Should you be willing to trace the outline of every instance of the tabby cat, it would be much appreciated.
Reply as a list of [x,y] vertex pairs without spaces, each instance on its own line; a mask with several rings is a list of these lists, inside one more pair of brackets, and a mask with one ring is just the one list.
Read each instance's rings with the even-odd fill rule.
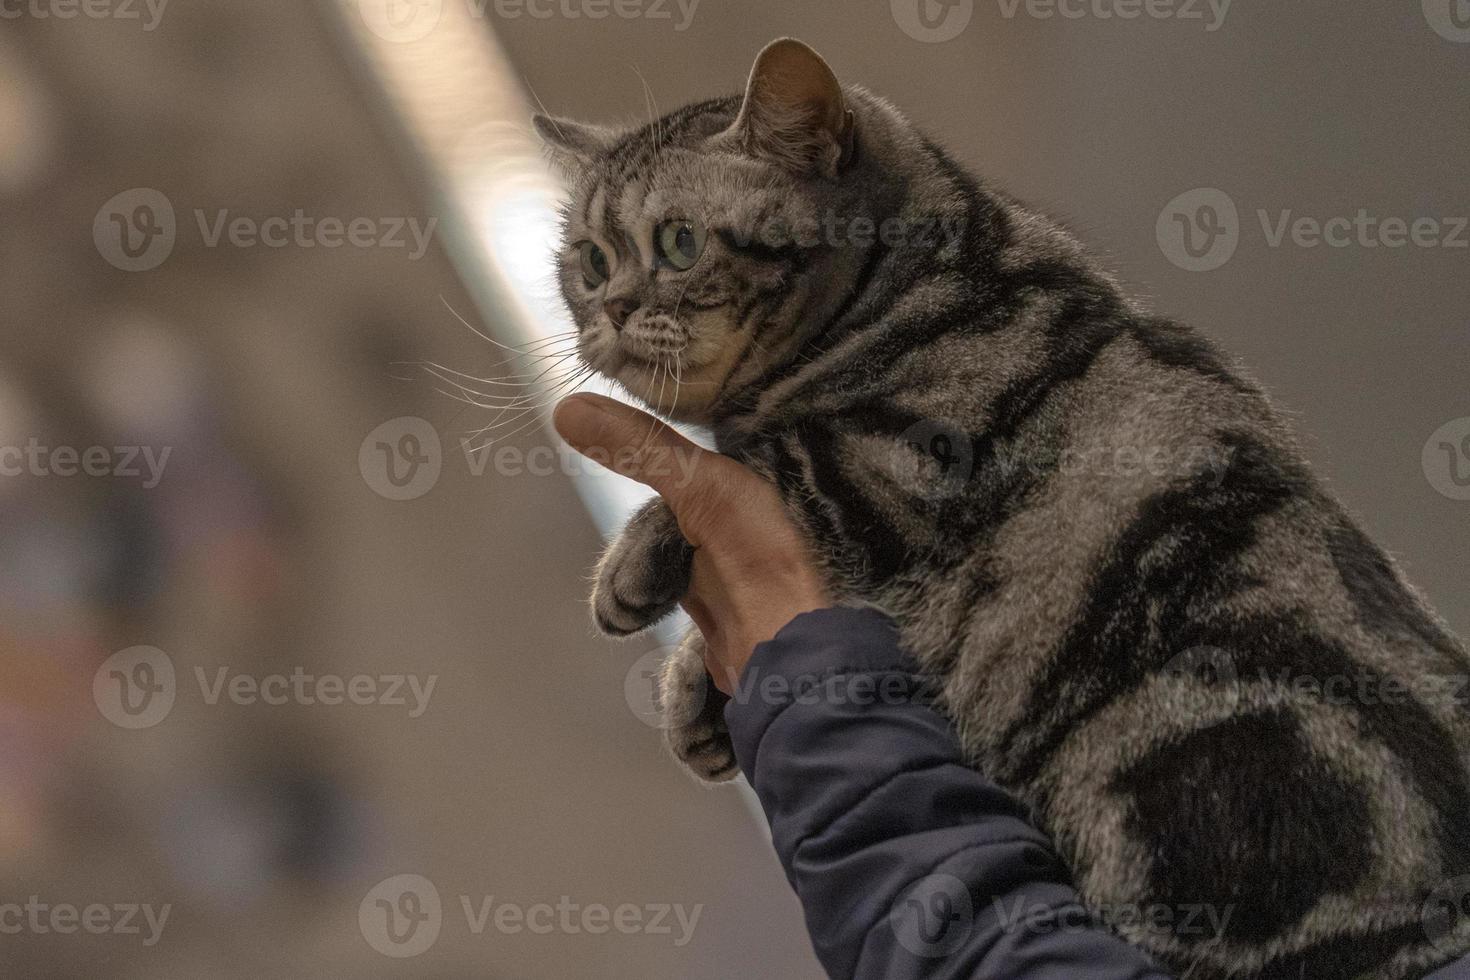
[[[1308,469],[1263,393],[1193,330],[1144,311],[1060,227],[979,182],[879,96],[840,84],[812,49],[786,38],[760,52],[744,95],[698,102],[629,132],[538,116],[534,124],[570,178],[559,283],[578,327],[580,358],[666,416],[710,427],[720,448],[777,486],[842,603],[876,605],[897,620],[905,649],[942,681],[942,703],[975,767],[1023,799],[1064,856],[1086,901],[1095,909],[1206,904],[1231,913],[1201,935],[1118,924],[1118,932],[1190,978],[1411,978],[1470,950],[1470,921],[1431,940],[1420,915],[1434,888],[1470,871],[1470,712],[1459,680],[1470,674],[1466,651]],[[669,614],[686,590],[691,553],[666,505],[655,500],[638,513],[601,561],[592,601],[605,632],[628,636]],[[665,666],[661,690],[672,752],[704,780],[730,780],[737,770],[694,635]]]

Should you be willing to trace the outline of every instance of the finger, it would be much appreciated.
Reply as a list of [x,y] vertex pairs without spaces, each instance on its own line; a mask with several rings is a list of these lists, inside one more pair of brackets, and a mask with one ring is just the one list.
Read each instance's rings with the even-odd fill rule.
[[647,414],[614,399],[592,394],[579,394],[563,399],[555,410],[553,418],[556,429],[571,446],[587,457],[623,475],[643,483],[659,493],[678,514],[696,484],[718,479],[724,468],[739,466],[718,454],[704,450],[667,425]]
[[714,639],[717,626],[716,620],[703,603],[692,595],[686,595],[680,602],[681,606],[704,637],[707,645]]
[[718,691],[727,696],[733,696],[737,688],[737,681],[726,666],[707,652],[705,658],[706,674]]
[[707,641],[703,657],[706,674],[718,690],[728,696],[733,694],[738,686],[738,678],[722,657],[722,651],[712,643]]

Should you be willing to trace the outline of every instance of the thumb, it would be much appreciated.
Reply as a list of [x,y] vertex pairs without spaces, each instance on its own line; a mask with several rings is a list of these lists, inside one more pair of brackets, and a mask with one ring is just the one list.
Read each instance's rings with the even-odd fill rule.
[[578,452],[620,474],[646,484],[663,497],[678,516],[698,487],[719,479],[724,468],[739,466],[721,455],[704,450],[661,421],[620,401],[599,395],[577,394],[560,401],[552,416],[557,431]]

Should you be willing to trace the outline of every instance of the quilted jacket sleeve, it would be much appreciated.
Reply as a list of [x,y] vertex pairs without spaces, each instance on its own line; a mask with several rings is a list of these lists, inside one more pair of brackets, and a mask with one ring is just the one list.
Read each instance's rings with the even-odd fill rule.
[[1164,980],[1144,953],[1090,922],[1049,840],[1029,823],[1024,806],[964,764],[945,719],[931,708],[933,687],[900,652],[892,620],[872,610],[829,609],[802,615],[756,650],[726,711],[737,759],[763,805],[781,863],[800,899],[816,953],[831,977],[889,980],[904,978],[1003,978],[1007,980]]
[[[831,977],[882,980],[913,978],[993,978],[999,980],[1168,980],[1145,954],[1091,921],[1050,842],[1029,821],[1024,806],[965,764],[946,721],[932,707],[934,687],[900,651],[893,622],[873,610],[829,609],[801,615],[755,652],[726,711],[737,759],[763,805],[781,863],[800,898],[817,955]],[[1470,958],[1443,968],[1428,980],[1470,980]]]

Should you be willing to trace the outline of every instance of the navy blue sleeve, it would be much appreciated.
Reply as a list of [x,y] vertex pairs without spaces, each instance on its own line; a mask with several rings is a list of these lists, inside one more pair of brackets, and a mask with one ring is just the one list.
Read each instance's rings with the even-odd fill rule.
[[816,954],[831,977],[864,980],[915,978],[994,978],[1002,980],[1168,980],[1146,954],[1090,921],[1050,841],[1030,823],[1024,806],[962,762],[960,749],[944,718],[932,708],[933,685],[900,653],[893,621],[873,610],[829,609],[800,615],[772,640],[757,647],[725,711],[738,762],[764,807],[780,861],[801,901]]
[[[816,953],[831,977],[864,980],[916,978],[994,978],[998,980],[1170,980],[1147,956],[1090,919],[1050,842],[1031,825],[1023,805],[963,763],[956,739],[932,705],[934,686],[900,650],[893,621],[873,610],[827,609],[799,616],[772,640],[757,647],[725,712],[738,761],[763,805],[780,860],[802,903]],[[1470,980],[1469,957],[1442,968],[1427,980]]]

